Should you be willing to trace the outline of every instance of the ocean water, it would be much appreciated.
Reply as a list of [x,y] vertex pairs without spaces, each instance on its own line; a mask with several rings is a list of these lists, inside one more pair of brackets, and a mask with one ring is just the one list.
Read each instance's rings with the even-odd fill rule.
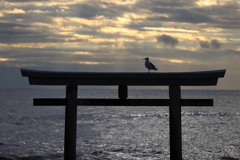
[[[77,135],[77,159],[82,160],[170,160],[169,145],[169,118],[168,107],[144,107],[84,106],[78,106]],[[65,106],[33,106],[32,98],[65,98],[65,89],[0,89],[0,160],[47,160],[54,159],[58,160],[63,159],[64,147],[64,136]],[[214,107],[182,107],[182,151],[184,160],[240,160],[240,91],[188,90],[182,90],[182,98],[210,98],[214,99]],[[78,98],[117,98],[117,90],[111,89],[107,90],[93,89],[78,90]],[[129,89],[129,98],[168,98],[168,90],[133,90]]]

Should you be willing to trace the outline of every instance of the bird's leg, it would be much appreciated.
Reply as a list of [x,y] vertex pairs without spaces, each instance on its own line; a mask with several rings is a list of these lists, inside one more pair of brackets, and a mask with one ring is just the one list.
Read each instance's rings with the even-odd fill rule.
[[148,73],[150,73],[150,70],[148,70]]

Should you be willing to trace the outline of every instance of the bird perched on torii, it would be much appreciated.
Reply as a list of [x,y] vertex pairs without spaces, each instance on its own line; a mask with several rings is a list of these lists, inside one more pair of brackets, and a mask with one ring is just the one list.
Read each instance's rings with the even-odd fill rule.
[[142,60],[145,60],[145,66],[148,70],[148,73],[150,73],[150,70],[156,70],[154,71],[159,70],[154,66],[156,65],[154,65],[150,62],[148,57],[147,57]]

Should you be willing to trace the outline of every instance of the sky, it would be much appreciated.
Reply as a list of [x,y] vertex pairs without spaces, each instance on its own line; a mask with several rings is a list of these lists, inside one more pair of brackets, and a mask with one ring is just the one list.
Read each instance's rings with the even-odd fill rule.
[[204,89],[214,89],[239,90],[240,68],[240,0],[0,0],[0,88],[21,88],[30,87],[28,83],[27,78],[23,78],[20,73],[20,68],[43,70],[68,71],[91,72],[147,72],[142,58],[149,57],[151,62],[158,68],[158,72],[183,72],[227,69],[225,77],[220,79],[217,86],[209,87],[201,87]]

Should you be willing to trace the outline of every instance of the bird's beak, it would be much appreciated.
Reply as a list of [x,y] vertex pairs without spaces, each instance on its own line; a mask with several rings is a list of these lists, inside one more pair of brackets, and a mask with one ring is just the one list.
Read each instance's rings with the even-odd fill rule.
[[145,58],[142,59],[145,60]]

